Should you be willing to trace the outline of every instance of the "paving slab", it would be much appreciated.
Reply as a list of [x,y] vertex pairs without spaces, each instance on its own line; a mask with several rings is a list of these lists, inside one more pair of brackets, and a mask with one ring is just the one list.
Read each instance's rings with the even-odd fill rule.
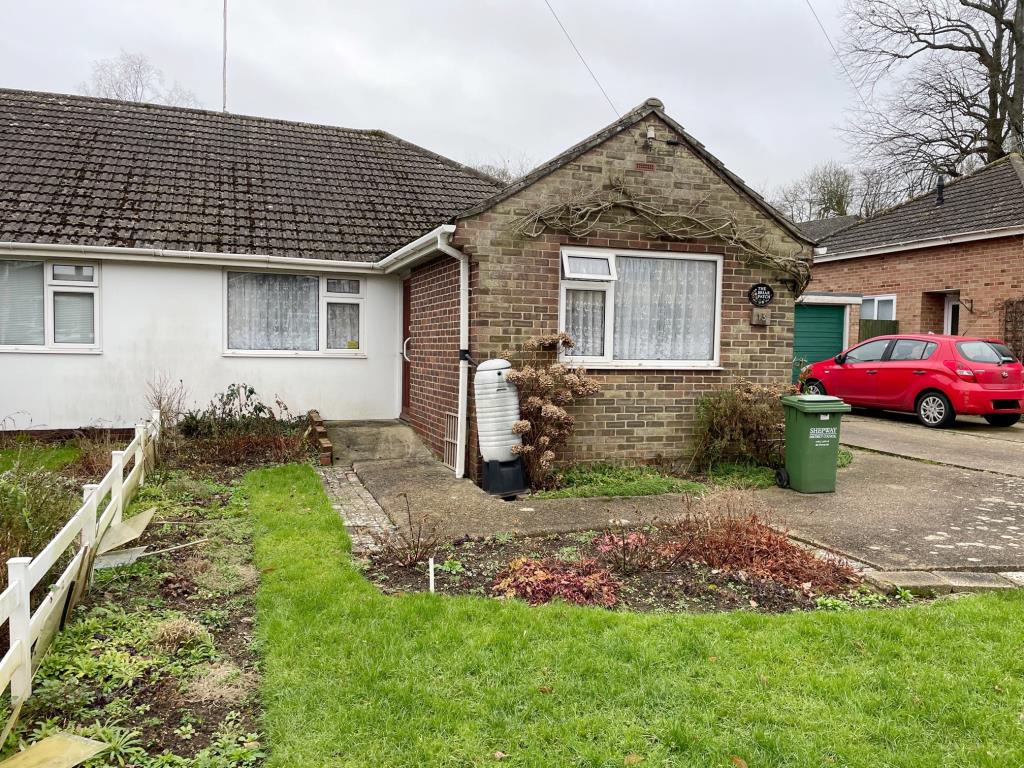
[[996,573],[972,572],[943,572],[938,574],[947,581],[955,592],[978,592],[1014,589],[1019,586]]
[[1024,587],[1024,571],[1017,571],[1015,572],[1003,572],[999,574],[1001,576],[1019,587]]
[[896,414],[887,414],[877,417],[852,416],[842,419],[841,440],[845,445],[953,466],[1024,477],[1024,427],[994,428],[981,420],[958,419],[957,425],[950,429],[929,429]]
[[773,487],[760,493],[775,510],[777,519],[801,539],[884,570],[929,570],[1024,571],[1024,479],[985,472],[961,469],[857,450],[852,464],[838,473],[835,494],[803,494]]
[[940,575],[926,571],[869,571],[864,574],[865,580],[870,584],[885,592],[890,593],[894,592],[897,588],[906,590],[915,595],[922,596],[946,594],[954,590],[952,585]]

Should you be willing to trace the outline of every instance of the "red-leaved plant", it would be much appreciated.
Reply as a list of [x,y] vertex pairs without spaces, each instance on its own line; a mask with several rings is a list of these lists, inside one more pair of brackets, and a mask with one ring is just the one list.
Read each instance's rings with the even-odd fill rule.
[[492,591],[498,597],[522,599],[532,605],[546,603],[556,599],[579,605],[597,605],[612,608],[618,601],[618,583],[609,571],[603,568],[594,560],[585,560],[573,563],[552,559],[541,560],[526,558],[519,558],[509,562],[505,569],[497,575]]

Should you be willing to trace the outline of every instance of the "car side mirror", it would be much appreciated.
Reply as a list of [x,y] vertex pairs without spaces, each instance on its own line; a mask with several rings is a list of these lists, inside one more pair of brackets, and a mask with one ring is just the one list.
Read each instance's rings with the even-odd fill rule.
[[838,365],[842,365],[846,360],[846,354],[840,353],[834,357],[834,362]]

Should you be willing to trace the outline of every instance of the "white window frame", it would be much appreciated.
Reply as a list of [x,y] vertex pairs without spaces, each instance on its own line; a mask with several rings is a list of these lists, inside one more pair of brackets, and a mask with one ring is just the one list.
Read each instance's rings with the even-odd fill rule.
[[[672,252],[587,248],[570,248],[562,250],[564,270],[567,263],[565,252],[592,257],[596,254],[611,257],[612,274],[616,276],[612,281],[606,276],[588,275],[586,280],[564,276],[560,279],[559,330],[565,331],[566,289],[576,290],[605,291],[605,354],[601,356],[568,355],[560,350],[559,361],[566,364],[595,369],[721,369],[720,347],[722,320],[722,295],[724,258],[723,254],[703,254]],[[711,261],[716,263],[716,275],[713,358],[709,360],[618,360],[613,358],[614,316],[614,295],[617,278],[615,260],[617,256],[659,259],[670,259],[696,261]]]
[[[223,272],[222,301],[222,339],[223,357],[308,357],[367,358],[365,310],[367,281],[365,276],[341,274],[319,275],[297,270],[275,270],[273,274],[287,274],[318,278],[318,350],[251,350],[230,348],[228,338],[228,274],[233,273],[247,273],[268,274],[268,270],[225,268]],[[356,304],[359,309],[359,347],[355,349],[327,349],[327,304]],[[358,280],[359,293],[327,293],[327,279]]]
[[893,321],[897,318],[897,294],[884,294],[882,295],[863,296],[861,304],[861,317],[863,320],[863,309],[865,303],[871,303],[873,307],[873,312],[875,317],[871,319],[877,319],[877,305],[879,301],[891,300],[893,307]]
[[[586,248],[567,248],[562,250],[561,257],[564,279],[588,282],[613,282],[617,280],[617,273],[615,256],[616,252],[611,252],[606,249]],[[585,258],[603,260],[608,263],[609,269],[609,275],[598,275],[573,272],[570,268],[570,257]]]
[[[102,352],[101,333],[101,306],[100,283],[101,266],[98,262],[82,261],[47,260],[28,257],[20,257],[10,260],[42,263],[44,272],[44,343],[40,345],[21,344],[17,345],[0,345],[0,352],[75,354],[98,354]],[[94,343],[59,343],[54,340],[54,293],[85,293],[93,295],[93,315]],[[93,268],[93,277],[91,281],[77,280],[59,280],[53,278],[53,267],[59,265],[80,266]]]

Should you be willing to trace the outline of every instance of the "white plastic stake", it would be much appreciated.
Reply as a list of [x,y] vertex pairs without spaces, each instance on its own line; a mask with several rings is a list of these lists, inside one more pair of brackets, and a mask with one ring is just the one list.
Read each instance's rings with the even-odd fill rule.
[[435,593],[435,567],[434,558],[430,556],[429,561],[429,589],[430,593]]
[[86,561],[89,565],[88,574],[88,579],[91,583],[92,573],[92,562],[96,554],[97,544],[96,538],[97,534],[97,510],[98,500],[96,490],[99,486],[95,484],[86,484],[82,486],[83,491],[84,511],[80,541],[81,545],[87,548]]
[[115,509],[111,522],[113,526],[121,523],[124,504],[123,499],[124,459],[124,451],[112,451],[111,454],[113,471],[111,489],[111,502]]
[[8,583],[15,589],[16,601],[8,621],[9,627],[9,643],[11,649],[17,648],[18,664],[11,679],[11,700],[15,707],[26,700],[31,695],[32,685],[31,652],[31,633],[30,629],[31,611],[30,598],[31,590],[27,571],[32,559],[28,557],[18,557],[7,560],[8,574]]

